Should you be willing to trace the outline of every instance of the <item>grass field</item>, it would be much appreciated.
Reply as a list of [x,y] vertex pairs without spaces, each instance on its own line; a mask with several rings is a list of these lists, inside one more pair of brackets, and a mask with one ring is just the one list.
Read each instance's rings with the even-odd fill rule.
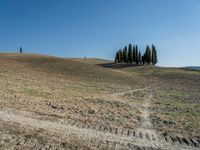
[[[108,149],[130,149],[130,143],[134,143],[134,146],[139,145],[149,146],[147,142],[143,139],[139,143],[131,141],[133,139],[127,139],[123,136],[112,138],[106,133],[99,137],[96,130],[89,130],[85,133],[83,127],[85,125],[106,127],[108,130],[118,128],[127,130],[129,135],[132,130],[148,132],[152,134],[161,135],[166,134],[180,137],[196,139],[200,139],[200,72],[175,68],[167,68],[147,66],[129,67],[122,66],[114,67],[102,67],[100,64],[112,63],[110,61],[95,59],[66,59],[43,55],[25,54],[10,54],[2,53],[0,57],[0,107],[1,111],[0,116],[0,132],[2,136],[0,139],[0,149],[7,149],[11,148],[27,149],[32,148],[39,149],[39,147],[52,146],[65,149],[62,142],[65,141],[65,146],[71,149],[87,148],[96,149],[100,149],[110,142],[122,143],[117,146],[104,148]],[[68,129],[64,129],[59,125],[64,123],[67,124]],[[19,142],[19,138],[25,141],[30,140],[30,144]],[[49,129],[44,125],[51,124]],[[85,140],[82,136],[87,135]],[[161,143],[160,147],[166,146]],[[62,134],[67,130],[65,136]],[[124,144],[129,140],[129,144]],[[25,123],[21,123],[23,119]],[[56,132],[51,131],[56,130]]]

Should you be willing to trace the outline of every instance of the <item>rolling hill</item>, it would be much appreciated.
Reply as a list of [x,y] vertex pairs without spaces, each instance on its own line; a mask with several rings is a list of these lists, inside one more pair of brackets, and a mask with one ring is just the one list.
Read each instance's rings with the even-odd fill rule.
[[196,70],[200,70],[200,67],[198,66],[187,66],[189,67],[184,67],[186,68]]
[[[199,141],[200,133],[200,72],[175,68],[167,68],[148,66],[127,66],[116,64],[106,60],[97,59],[61,58],[44,55],[28,54],[0,53],[0,143],[0,149],[59,149],[198,149],[200,145]],[[109,67],[104,65],[109,63]]]

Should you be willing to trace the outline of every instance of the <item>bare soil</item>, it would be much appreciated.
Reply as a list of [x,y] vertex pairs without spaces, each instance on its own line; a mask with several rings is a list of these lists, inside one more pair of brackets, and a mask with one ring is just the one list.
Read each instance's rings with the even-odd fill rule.
[[[133,149],[139,150],[140,149],[181,149],[185,150],[192,149],[200,149],[199,130],[200,125],[189,119],[190,114],[197,120],[200,112],[194,105],[199,106],[199,83],[194,84],[200,77],[200,73],[181,70],[165,69],[147,67],[142,69],[135,67],[124,68],[116,70],[99,66],[93,65],[92,60],[83,63],[82,60],[64,59],[46,56],[25,54],[21,55],[15,54],[0,54],[0,145],[0,149],[106,149],[110,150]],[[181,116],[171,114],[175,110],[183,115]],[[183,119],[179,121],[180,128],[171,129],[178,125],[178,117]],[[185,77],[184,83],[178,76]],[[170,76],[175,73],[177,78],[175,79]],[[186,130],[187,125],[191,125],[190,130]],[[187,95],[181,94],[189,89]],[[172,87],[177,92],[171,93]],[[167,125],[162,125],[165,120]],[[186,116],[185,107],[188,111]],[[187,107],[191,107],[192,111]]]

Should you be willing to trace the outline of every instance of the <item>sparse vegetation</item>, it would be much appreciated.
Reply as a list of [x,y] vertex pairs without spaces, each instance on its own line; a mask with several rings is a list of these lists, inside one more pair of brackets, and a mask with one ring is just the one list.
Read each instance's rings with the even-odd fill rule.
[[[59,148],[64,147],[60,142],[65,141],[66,145],[72,144],[73,147],[77,143],[78,148],[82,146],[89,147],[94,146],[94,150],[98,146],[103,147],[101,144],[108,140],[124,144],[122,148],[130,146],[133,140],[138,141],[147,146],[162,139],[156,138],[157,136],[168,135],[172,137],[183,137],[186,139],[199,139],[200,123],[200,109],[200,90],[200,72],[197,71],[169,68],[154,67],[150,65],[142,66],[121,66],[120,63],[115,64],[109,61],[93,59],[65,59],[47,56],[26,54],[0,54],[0,86],[0,118],[0,125],[1,143],[0,148],[19,148],[29,149],[38,144],[55,146]],[[130,44],[127,48],[128,64],[133,56],[129,54],[131,48]],[[115,66],[119,65],[119,67],[101,68],[101,63],[108,64]],[[144,136],[155,135],[156,140],[147,140]],[[152,56],[150,59],[156,61]],[[135,55],[137,49],[135,45]],[[160,144],[161,147],[167,146]]]

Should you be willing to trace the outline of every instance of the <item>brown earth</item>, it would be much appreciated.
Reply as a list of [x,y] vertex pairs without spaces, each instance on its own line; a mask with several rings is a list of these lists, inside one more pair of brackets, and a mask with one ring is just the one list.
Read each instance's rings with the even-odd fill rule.
[[[121,149],[199,149],[200,145],[200,106],[200,72],[194,71],[170,68],[148,67],[118,67],[114,69],[100,66],[101,60],[89,59],[65,59],[43,55],[23,54],[0,54],[0,141],[0,149]],[[102,63],[107,63],[104,59]]]

